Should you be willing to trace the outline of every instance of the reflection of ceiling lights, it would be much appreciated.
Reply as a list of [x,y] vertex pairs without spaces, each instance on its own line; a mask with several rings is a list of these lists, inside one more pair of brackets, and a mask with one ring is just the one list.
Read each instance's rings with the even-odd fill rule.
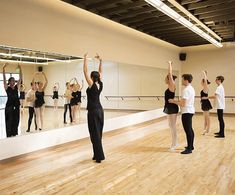
[[[150,4],[154,7],[158,9],[160,11],[167,15],[173,19],[186,27],[200,36],[213,44],[218,47],[222,47],[223,45],[219,42],[213,38],[208,34],[204,32],[199,28],[188,20],[186,19],[175,11],[160,0],[145,0],[146,2]],[[220,40],[222,39],[219,36]]]
[[15,63],[19,63],[22,64],[20,63],[27,64],[37,64],[46,65],[49,63],[45,62],[47,63],[43,62],[34,62],[26,61],[14,60],[0,59],[0,61],[5,62],[9,62],[13,63],[11,62]]
[[17,54],[5,53],[0,53],[1,56],[7,56],[11,57],[26,58],[33,59],[37,60],[35,59],[41,60],[52,61],[67,62],[69,61],[67,60],[62,60],[51,58],[43,57],[33,56],[21,55]]

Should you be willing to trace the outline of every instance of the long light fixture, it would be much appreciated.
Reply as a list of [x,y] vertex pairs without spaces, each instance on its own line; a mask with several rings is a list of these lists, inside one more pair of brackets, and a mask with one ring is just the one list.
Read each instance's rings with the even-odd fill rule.
[[11,62],[16,63],[30,64],[35,64],[48,65],[48,63],[42,62],[34,62],[24,61],[12,60],[0,59],[1,62],[8,62],[13,63]]
[[173,19],[186,27],[200,36],[208,41],[214,45],[218,47],[223,47],[223,45],[215,39],[208,34],[203,31],[191,22],[190,21],[186,19],[175,11],[160,0],[144,0],[148,3]]
[[174,0],[168,0],[168,2],[169,2],[173,5],[190,18],[190,20],[193,20],[194,21],[209,33],[217,39],[221,41],[223,39],[220,37],[213,31],[209,28],[197,18],[186,9],[176,1]]
[[38,59],[41,60],[45,60],[49,61],[47,60],[62,62],[69,62],[66,60],[62,60],[51,58],[43,57],[33,56],[21,55],[17,54],[5,53],[0,53],[1,56],[18,57],[21,58]]

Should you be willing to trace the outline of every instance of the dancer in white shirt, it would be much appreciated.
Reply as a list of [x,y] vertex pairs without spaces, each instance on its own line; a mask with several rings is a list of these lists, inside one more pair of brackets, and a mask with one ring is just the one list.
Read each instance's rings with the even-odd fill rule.
[[194,103],[195,95],[195,91],[191,84],[193,78],[191,74],[186,74],[182,75],[182,85],[185,86],[185,87],[182,92],[182,96],[181,100],[169,99],[169,102],[172,103],[179,105],[181,107],[182,117],[182,121],[183,127],[185,131],[187,140],[187,147],[185,147],[185,150],[180,153],[183,154],[188,154],[192,153],[192,150],[194,150],[194,145],[193,147],[194,139],[194,132],[192,126],[192,118],[195,112]]

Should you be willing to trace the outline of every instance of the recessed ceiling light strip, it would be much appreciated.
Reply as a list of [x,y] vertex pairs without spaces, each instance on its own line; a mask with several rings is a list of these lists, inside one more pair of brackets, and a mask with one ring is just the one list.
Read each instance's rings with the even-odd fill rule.
[[164,13],[173,19],[186,27],[200,36],[208,41],[214,45],[218,47],[222,47],[223,45],[219,42],[213,38],[208,34],[203,31],[191,22],[190,21],[186,19],[175,11],[160,0],[144,0],[156,8],[160,11]]

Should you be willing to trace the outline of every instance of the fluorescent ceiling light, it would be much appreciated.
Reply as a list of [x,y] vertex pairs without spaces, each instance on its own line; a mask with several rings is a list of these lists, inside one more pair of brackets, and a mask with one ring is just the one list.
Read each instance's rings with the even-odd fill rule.
[[148,0],[144,0],[147,2],[152,5],[152,6],[157,7],[162,5],[162,1],[156,1]]
[[[169,2],[177,8],[182,12],[188,16],[188,17],[199,25],[209,33],[215,37],[217,39],[221,41],[223,39],[220,37],[213,31],[209,28],[197,18],[193,15],[186,9],[176,1],[174,0],[168,0],[168,2]],[[213,22],[207,22],[207,24],[212,23],[212,24],[215,22],[211,21]]]
[[11,62],[15,63],[19,63],[32,64],[37,64],[46,65],[49,63],[44,63],[40,62],[42,63],[38,62],[34,62],[24,61],[12,60],[0,59],[0,61],[5,62],[9,62],[13,63]]
[[191,27],[194,25],[192,23],[183,17],[180,17],[179,20],[180,23],[185,26]]
[[67,62],[67,60],[62,60],[51,58],[42,57],[34,56],[21,55],[17,54],[5,53],[0,53],[1,56],[3,56],[15,57],[24,58],[34,59],[45,60],[49,60],[63,62]]
[[174,18],[176,18],[176,19],[180,17],[180,15],[175,11],[166,5],[164,3],[161,7],[161,10],[164,11],[165,14],[169,15]]
[[[186,27],[200,36],[207,40],[213,44],[218,47],[222,47],[223,45],[219,42],[213,38],[208,34],[204,32],[199,28],[191,22],[190,21],[185,19],[184,17],[180,15],[175,11],[165,4],[160,0],[144,0],[156,8],[160,11],[164,13],[173,19]],[[191,16],[190,12],[188,12],[190,16]],[[219,36],[220,40],[222,39]]]
[[202,30],[197,27],[198,26],[193,25],[191,29],[198,34],[202,34],[204,32]]

